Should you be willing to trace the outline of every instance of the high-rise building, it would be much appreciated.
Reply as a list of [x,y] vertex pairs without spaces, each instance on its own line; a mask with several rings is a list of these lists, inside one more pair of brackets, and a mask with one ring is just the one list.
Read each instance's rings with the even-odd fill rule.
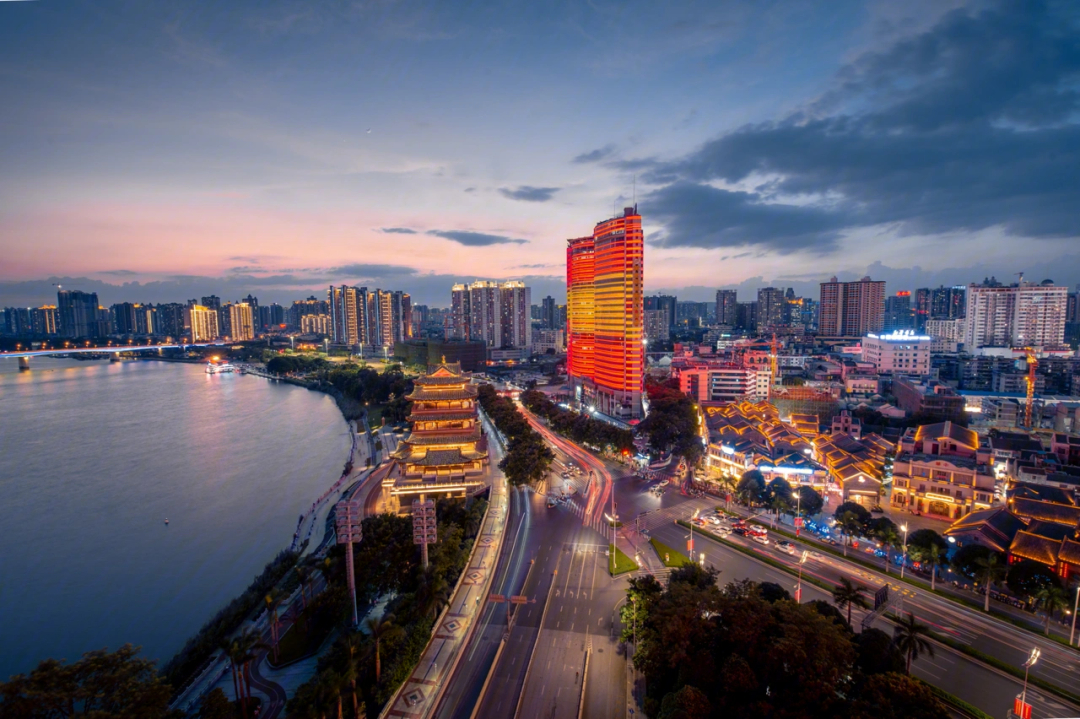
[[556,304],[553,297],[548,296],[542,299],[541,310],[541,320],[543,328],[548,329],[561,329],[556,322]]
[[330,336],[332,325],[329,315],[323,314],[306,314],[301,317],[300,330],[302,334],[314,334],[326,336]]
[[645,335],[647,339],[651,341],[660,340],[665,341],[670,339],[670,328],[667,323],[667,314],[662,310],[644,310]]
[[196,304],[188,308],[190,317],[191,339],[194,343],[213,341],[219,337],[218,319],[219,315],[216,309]]
[[136,334],[136,309],[137,305],[127,302],[114,304],[110,308],[114,332],[120,335],[129,335]]
[[30,310],[30,317],[34,335],[42,336],[54,336],[58,334],[57,311],[56,306],[47,305],[36,308]]
[[945,286],[930,290],[930,318],[939,320],[964,318],[966,310],[966,286],[945,287]]
[[469,340],[471,336],[470,318],[471,319],[469,288],[467,284],[456,284],[452,287],[451,310],[452,324],[451,339]]
[[339,287],[330,286],[327,292],[331,325],[330,337],[333,343],[352,347],[362,343],[363,321],[362,314],[363,302],[360,287],[343,285]]
[[991,278],[980,284],[972,284],[967,287],[964,332],[965,348],[969,350],[984,346],[1007,347],[1050,347],[1062,345],[1064,341],[1068,287],[1056,286],[1049,279],[1039,283],[1021,282],[1006,286]]
[[529,356],[532,352],[532,331],[530,311],[531,305],[531,289],[522,282],[518,281],[505,281],[499,287],[500,298],[501,332],[502,348],[524,348]]
[[717,325],[723,325],[733,327],[737,324],[737,290],[718,290],[716,294],[715,320]]
[[737,303],[736,314],[736,328],[747,331],[756,331],[758,327],[758,301],[752,301],[750,302],[741,302]]
[[584,383],[592,380],[594,373],[595,329],[595,249],[593,236],[568,240],[567,252],[567,372],[579,392]]
[[249,341],[254,339],[254,326],[253,309],[251,305],[246,302],[240,302],[229,305],[231,335],[231,339],[235,341]]
[[806,331],[816,333],[819,329],[819,310],[820,306],[818,302],[809,298],[802,298],[800,321]]
[[469,322],[470,330],[470,339],[484,341],[489,348],[500,348],[503,344],[502,338],[501,295],[498,282],[477,281],[468,285],[470,318]]
[[924,331],[926,323],[931,317],[932,303],[932,292],[930,288],[921,288],[916,290],[914,298],[913,309],[915,328],[918,331]]
[[185,334],[184,304],[179,303],[157,304],[157,320],[156,333],[160,335],[178,339]]
[[677,323],[677,300],[676,296],[659,295],[644,297],[644,304],[643,309],[647,311],[661,311],[665,312],[669,328],[674,328]]
[[58,290],[58,316],[60,332],[62,336],[70,338],[100,338],[106,335],[99,312],[98,297],[96,293],[89,293],[76,290]]
[[910,329],[914,329],[914,316],[911,305],[911,293],[907,291],[900,291],[894,296],[888,297],[885,302],[884,323],[884,331],[888,333]]
[[[639,420],[643,414],[644,348],[643,253],[644,241],[640,215],[635,208],[625,208],[623,215],[596,224],[592,237],[568,241],[567,270],[570,342],[575,345],[568,366],[577,399],[600,412],[624,420]],[[670,313],[674,312],[674,298],[671,298]],[[590,363],[592,372],[584,375]]]
[[758,289],[758,309],[757,328],[759,332],[769,332],[789,325],[788,306],[784,290],[779,288],[771,287]]
[[881,332],[884,322],[885,281],[872,281],[868,276],[857,282],[839,282],[836,277],[832,277],[829,282],[821,283],[819,333],[826,336],[861,337],[867,334]]

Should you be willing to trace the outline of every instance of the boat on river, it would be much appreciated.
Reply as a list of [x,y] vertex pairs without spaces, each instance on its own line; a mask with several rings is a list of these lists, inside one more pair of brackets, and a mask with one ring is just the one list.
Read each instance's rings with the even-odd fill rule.
[[237,371],[237,367],[227,362],[217,362],[212,361],[208,362],[205,370],[207,374],[232,373]]

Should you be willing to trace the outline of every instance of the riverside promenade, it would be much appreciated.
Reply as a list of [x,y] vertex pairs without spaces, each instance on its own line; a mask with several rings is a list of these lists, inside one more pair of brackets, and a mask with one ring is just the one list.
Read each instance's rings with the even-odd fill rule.
[[[470,638],[486,602],[502,544],[508,515],[509,497],[505,478],[497,467],[500,457],[492,457],[490,472],[492,477],[489,506],[467,566],[458,581],[449,603],[436,622],[433,634],[413,672],[386,705],[380,717],[408,717],[412,719],[432,716]],[[489,426],[488,437],[495,439],[489,446],[501,455],[501,448],[494,432]]]

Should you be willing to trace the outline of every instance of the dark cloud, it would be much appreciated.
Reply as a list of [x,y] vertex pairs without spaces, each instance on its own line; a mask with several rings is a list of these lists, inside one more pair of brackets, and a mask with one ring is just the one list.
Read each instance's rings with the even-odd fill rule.
[[612,144],[608,144],[603,147],[595,149],[591,151],[580,154],[573,158],[572,162],[578,164],[596,163],[611,158],[614,154],[617,148]]
[[390,228],[382,228],[381,232],[385,233],[396,234],[417,234],[417,231],[409,228],[403,227],[392,227]]
[[521,201],[534,202],[545,202],[551,200],[554,194],[562,188],[555,187],[546,187],[520,186],[514,189],[506,188],[500,188],[499,193],[508,198]]
[[344,275],[352,277],[374,278],[383,277],[398,277],[416,275],[418,271],[414,268],[406,266],[385,264],[373,264],[353,263],[332,268],[326,271],[329,275]]
[[753,193],[726,191],[706,185],[687,182],[677,182],[652,192],[642,203],[650,206],[650,216],[665,226],[667,233],[650,239],[651,244],[662,247],[687,246],[711,248],[724,246],[761,245],[780,252],[807,249],[822,253],[836,249],[838,219],[827,211],[811,207],[765,204]]
[[512,238],[504,236],[467,231],[455,231],[429,230],[427,234],[454,241],[466,246],[486,246],[498,244],[525,244],[529,240]]
[[477,188],[475,187],[469,187],[464,189],[465,194],[466,193],[471,193],[475,192]]
[[524,264],[513,266],[512,269],[544,269],[556,267],[560,267],[561,265],[554,263],[539,263],[537,264]]
[[135,271],[121,269],[117,270],[102,271],[97,274],[119,277],[128,276],[133,276],[137,274]]
[[[806,112],[777,121],[747,126],[709,142],[685,158],[668,163],[649,159],[631,161],[651,183],[666,185],[645,198],[642,211],[660,217],[666,226],[665,246],[721,246],[754,245],[785,251],[835,249],[834,236],[841,229],[893,223],[905,232],[934,234],[1001,226],[1015,236],[1057,238],[1080,235],[1080,125],[1076,124],[1080,101],[1080,34],[1074,19],[1054,13],[1046,3],[1005,4],[979,12],[959,10],[948,13],[931,29],[859,57],[840,74],[836,88]],[[760,175],[771,179],[748,193],[728,193],[710,188],[710,182],[739,183]],[[723,211],[734,208],[737,217],[728,220]],[[810,223],[798,232],[799,218]]]

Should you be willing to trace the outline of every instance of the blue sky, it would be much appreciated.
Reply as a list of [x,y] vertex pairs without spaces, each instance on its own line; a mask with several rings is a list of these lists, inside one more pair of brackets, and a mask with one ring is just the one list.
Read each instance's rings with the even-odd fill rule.
[[451,282],[476,278],[522,278],[533,284],[535,297],[561,294],[565,239],[584,234],[636,194],[647,228],[646,287],[704,301],[718,287],[754,288],[774,283],[808,292],[831,275],[887,279],[890,291],[1020,272],[1080,283],[1080,130],[1077,126],[1080,44],[1075,7],[1068,3],[857,2],[543,3],[279,2],[37,2],[0,3],[0,304],[47,301],[55,281],[99,290],[106,300],[178,301],[212,291],[229,298],[252,291],[265,301],[294,299],[336,281],[407,290],[425,304],[447,304]]

